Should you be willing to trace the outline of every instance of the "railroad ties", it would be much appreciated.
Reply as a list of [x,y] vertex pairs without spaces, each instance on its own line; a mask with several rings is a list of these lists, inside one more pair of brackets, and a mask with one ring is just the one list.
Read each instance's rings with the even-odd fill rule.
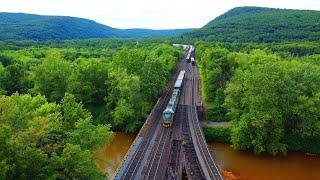
[[[170,81],[168,91],[161,96],[138,135],[136,139],[129,150],[116,174],[113,178],[117,180],[128,179],[140,180],[141,179],[170,179],[174,180],[183,179],[222,179],[219,168],[215,162],[208,148],[200,126],[198,118],[197,107],[201,106],[200,95],[200,82],[197,67],[187,62],[183,58],[177,71]],[[162,126],[162,114],[171,96],[174,84],[180,70],[186,70],[187,74],[184,83],[184,88],[182,92],[179,104],[171,128],[166,128]]]

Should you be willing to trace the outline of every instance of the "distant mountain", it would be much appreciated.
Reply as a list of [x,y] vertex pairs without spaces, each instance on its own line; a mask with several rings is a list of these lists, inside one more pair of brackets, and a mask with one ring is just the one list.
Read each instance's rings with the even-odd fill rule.
[[193,29],[178,29],[160,30],[159,30],[141,29],[124,29],[122,34],[118,36],[125,37],[156,37],[167,36],[167,37],[180,35],[185,33],[193,31]]
[[0,40],[60,40],[75,39],[98,38],[131,38],[150,37],[169,36],[180,35],[183,33],[193,31],[190,29],[166,30],[135,29],[118,29],[103,25],[91,20],[80,18],[71,17],[63,16],[45,16],[29,14],[19,13],[0,13]]
[[230,10],[224,14],[216,18],[200,29],[182,35],[181,39],[187,40],[196,39],[219,42],[275,42],[297,40],[302,40],[315,41],[320,40],[320,11],[302,10],[279,9],[255,7],[239,7]]

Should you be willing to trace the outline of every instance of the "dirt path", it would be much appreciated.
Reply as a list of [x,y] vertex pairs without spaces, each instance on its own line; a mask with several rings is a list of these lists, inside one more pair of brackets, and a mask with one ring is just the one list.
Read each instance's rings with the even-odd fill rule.
[[226,126],[230,125],[230,122],[224,121],[226,122],[219,122],[205,121],[200,121],[200,125],[203,127],[204,126]]

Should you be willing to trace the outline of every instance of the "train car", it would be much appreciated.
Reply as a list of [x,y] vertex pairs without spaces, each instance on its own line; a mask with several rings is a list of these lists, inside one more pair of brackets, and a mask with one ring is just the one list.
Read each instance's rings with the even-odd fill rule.
[[163,120],[163,126],[166,127],[171,127],[176,110],[183,87],[184,78],[185,74],[185,71],[180,71],[179,75],[175,83],[173,92],[168,104],[166,108],[163,112],[162,118]]
[[185,71],[184,70],[180,71],[180,72],[176,81],[174,85],[174,89],[178,89],[178,90],[182,91],[183,87],[183,83],[185,74]]
[[186,58],[186,62],[188,63],[192,62],[190,60],[190,53],[188,53]]
[[194,57],[191,57],[191,63],[194,67],[195,64],[195,60]]
[[191,61],[192,56],[191,58],[192,54],[193,50],[194,50],[193,46],[190,45],[189,52],[188,50],[187,60],[186,58],[187,63],[190,63]]

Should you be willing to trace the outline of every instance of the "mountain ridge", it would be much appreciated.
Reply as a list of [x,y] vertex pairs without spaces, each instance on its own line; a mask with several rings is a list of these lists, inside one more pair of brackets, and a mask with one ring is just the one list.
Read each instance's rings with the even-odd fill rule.
[[181,36],[182,39],[194,39],[218,42],[276,42],[296,40],[316,41],[320,40],[320,11],[310,10],[299,10],[287,9],[269,8],[249,6],[245,6],[243,7],[236,7],[219,16],[212,20],[204,26],[192,32],[189,32]]
[[180,35],[183,33],[192,31],[192,29],[172,29],[156,30],[139,28],[129,29],[119,29],[108,26],[89,19],[67,16],[54,16],[20,13],[16,13],[0,12],[0,40],[64,40],[77,39],[100,38],[135,38],[154,37],[158,37]]

